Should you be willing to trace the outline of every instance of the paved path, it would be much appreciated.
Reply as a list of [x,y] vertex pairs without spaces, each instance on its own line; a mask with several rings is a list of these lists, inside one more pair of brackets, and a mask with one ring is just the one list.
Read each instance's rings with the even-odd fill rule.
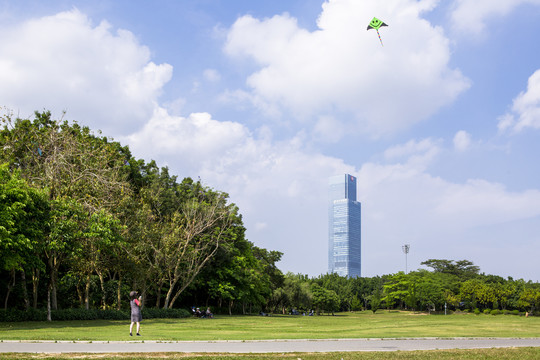
[[351,339],[329,340],[279,340],[257,341],[179,341],[171,342],[149,341],[110,342],[96,341],[91,342],[85,341],[61,341],[57,342],[51,341],[32,342],[28,341],[0,341],[0,352],[53,353],[104,353],[127,352],[179,352],[188,353],[201,352],[224,353],[267,353],[300,352],[375,351],[398,351],[449,349],[466,349],[512,347],[540,347],[540,338],[463,338],[441,339],[424,338],[420,339]]

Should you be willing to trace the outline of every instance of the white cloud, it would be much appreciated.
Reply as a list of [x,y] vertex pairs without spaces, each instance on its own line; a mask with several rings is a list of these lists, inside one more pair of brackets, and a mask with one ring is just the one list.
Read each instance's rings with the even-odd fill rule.
[[195,113],[186,118],[179,116],[172,116],[163,108],[156,108],[152,117],[141,130],[121,139],[130,144],[131,148],[137,153],[144,154],[152,158],[161,158],[181,169],[197,169],[204,168],[206,164],[215,164],[216,159],[227,157],[239,144],[243,144],[249,136],[249,131],[239,123],[227,122],[219,122],[212,119],[209,113]]
[[500,117],[499,120],[498,127],[501,132],[509,129],[515,132],[519,132],[527,128],[540,129],[540,69],[539,69],[529,77],[528,82],[527,91],[521,93],[513,100],[512,111]]
[[255,223],[254,227],[256,231],[260,231],[266,229],[268,226],[268,224],[263,222],[258,222],[256,223]]
[[454,148],[458,151],[460,152],[464,152],[465,151],[470,147],[471,143],[471,135],[467,132],[463,130],[459,130],[455,135],[453,139]]
[[[165,163],[181,176],[200,176],[207,185],[228,191],[232,201],[238,204],[244,217],[248,238],[258,246],[285,252],[281,266],[284,270],[315,275],[326,272],[327,232],[327,182],[330,175],[349,173],[358,176],[358,197],[363,209],[363,272],[366,277],[403,270],[401,262],[401,244],[411,243],[410,269],[418,267],[420,262],[430,258],[468,259],[482,266],[482,270],[492,273],[513,275],[513,269],[496,266],[485,257],[485,247],[492,249],[509,240],[503,235],[517,222],[540,217],[540,190],[513,192],[499,184],[480,179],[471,179],[463,183],[450,182],[430,174],[429,166],[438,161],[442,140],[426,139],[413,140],[390,148],[383,152],[385,163],[366,162],[358,170],[338,159],[307,150],[302,135],[286,141],[275,141],[269,129],[264,127],[253,133],[239,123],[215,120],[208,114],[192,114],[187,117],[175,117],[160,109],[145,128],[127,139],[134,153],[157,159],[160,164]],[[489,244],[483,237],[476,237],[481,228],[486,232],[499,229],[490,236]],[[528,244],[534,243],[528,234],[520,240]]]
[[[239,206],[246,225],[249,239],[259,246],[284,252],[287,270],[314,274],[326,271],[326,264],[322,265],[327,244],[326,233],[326,206],[327,179],[329,175],[355,171],[353,167],[344,164],[342,160],[307,151],[303,145],[303,135],[284,141],[274,141],[269,128],[262,127],[253,133],[240,123],[214,120],[208,113],[191,114],[187,117],[172,116],[163,109],[158,109],[148,124],[142,130],[120,140],[130,144],[131,151],[139,157],[156,159],[160,164],[167,164],[172,172],[181,176],[201,177],[207,186],[226,191],[231,195],[231,200]],[[322,259],[307,265],[305,261],[299,261],[298,256]]]
[[[409,269],[418,267],[420,262],[430,258],[469,259],[481,266],[483,271],[494,274],[514,275],[519,265],[494,262],[486,256],[486,249],[494,250],[505,247],[508,254],[499,254],[499,259],[518,254],[522,259],[522,270],[534,279],[534,269],[527,262],[536,263],[528,251],[540,251],[538,234],[520,232],[520,239],[510,234],[519,222],[536,221],[540,218],[540,190],[534,189],[517,192],[509,191],[504,185],[480,179],[470,179],[463,183],[450,182],[430,174],[427,168],[420,168],[415,158],[417,152],[411,151],[411,156],[398,163],[383,164],[372,162],[363,164],[357,175],[359,187],[358,191],[363,211],[363,254],[370,254],[363,257],[363,271],[367,275],[396,272],[405,269],[400,246],[406,243],[411,244],[411,253],[409,257]],[[515,247],[507,249],[508,241],[515,241]],[[531,248],[524,254],[523,244]],[[403,149],[414,147],[406,144]]]
[[[389,233],[407,232],[407,229],[414,229],[419,241],[429,241],[429,234],[462,231],[476,227],[535,217],[540,215],[540,191],[534,190],[513,193],[505,189],[503,185],[479,179],[471,179],[464,183],[452,183],[424,172],[414,171],[414,165],[408,163],[383,165],[375,163],[365,163],[358,174],[359,182],[359,191],[364,202],[370,205],[370,212],[364,213],[367,221],[376,218],[378,225],[372,222],[370,226],[376,228],[379,236]],[[385,224],[392,224],[391,228],[385,228]]]
[[493,183],[480,179],[472,179],[463,184],[447,184],[445,191],[440,193],[435,210],[440,219],[459,221],[461,227],[475,227],[513,221],[519,219],[540,216],[540,191],[535,189],[521,192],[512,192],[507,190],[503,184]]
[[507,113],[497,118],[498,122],[497,126],[499,131],[503,132],[510,128],[514,126],[515,121],[514,116],[508,113]]
[[418,158],[419,154],[423,158],[430,160],[439,152],[439,147],[436,140],[429,139],[423,139],[419,141],[415,140],[411,140],[404,144],[393,146],[384,151],[384,157],[389,160],[394,160],[402,158]]
[[211,82],[218,82],[221,78],[221,76],[219,72],[215,69],[205,69],[203,73],[204,78],[208,81]]
[[[406,128],[430,116],[443,106],[451,103],[470,83],[458,70],[449,68],[449,43],[441,28],[435,27],[421,17],[422,13],[433,8],[435,1],[392,0],[384,1],[332,0],[324,3],[318,22],[318,30],[310,32],[298,26],[296,19],[287,14],[261,20],[248,15],[239,18],[230,29],[225,48],[226,53],[233,57],[252,59],[260,68],[248,77],[247,84],[253,101],[268,107],[277,107],[291,111],[299,120],[308,121],[317,113],[342,113],[344,118],[352,118],[353,129],[376,136]],[[379,30],[385,46],[381,46],[374,31],[365,31],[374,13],[390,26]]]
[[[144,154],[148,157],[161,159],[178,169],[180,173],[192,176],[200,175],[207,181],[235,193],[242,193],[246,196],[258,196],[258,192],[267,193],[294,198],[309,196],[309,187],[299,187],[300,177],[321,180],[321,174],[350,171],[351,167],[346,165],[340,160],[304,150],[302,136],[283,141],[274,141],[268,128],[262,127],[254,134],[243,125],[236,122],[214,120],[209,113],[195,113],[186,117],[172,116],[164,108],[158,108],[148,123],[139,131],[121,139],[129,144],[134,153]],[[326,182],[325,174],[322,181]]]
[[492,17],[503,16],[507,15],[517,7],[525,4],[540,5],[540,0],[455,0],[454,7],[451,14],[451,18],[454,28],[459,31],[466,32],[468,35],[473,34],[477,35],[482,33],[485,29],[487,20]]
[[324,115],[319,117],[314,127],[313,133],[317,140],[323,142],[334,143],[339,141],[344,135],[346,130],[344,125],[338,120],[332,116]]
[[224,103],[235,103],[239,105],[241,109],[245,109],[245,104],[252,104],[268,117],[278,118],[283,114],[280,110],[275,104],[271,104],[265,101],[261,97],[242,90],[232,90],[234,91],[227,90],[220,95],[219,100]]
[[12,25],[8,28],[0,26],[0,37],[2,41],[0,48],[0,78],[2,82],[0,93],[2,104],[24,117],[32,116],[34,110],[50,109],[57,117],[66,109],[68,119],[74,119],[93,128],[115,133],[123,131],[126,127],[137,128],[151,115],[163,86],[172,77],[172,67],[167,64],[156,64],[150,61],[150,52],[147,47],[140,45],[131,32],[124,30],[112,31],[111,27],[105,20],[95,27],[83,13],[73,10]]

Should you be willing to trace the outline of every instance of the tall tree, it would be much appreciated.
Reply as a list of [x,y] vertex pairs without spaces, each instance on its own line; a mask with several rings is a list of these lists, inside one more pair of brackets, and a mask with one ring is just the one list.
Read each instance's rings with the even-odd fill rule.
[[165,237],[165,253],[169,286],[164,305],[165,309],[171,307],[185,289],[189,286],[205,265],[215,254],[222,243],[231,241],[234,236],[233,227],[237,218],[237,208],[233,205],[226,205],[226,194],[216,194],[202,201],[194,199],[182,204],[180,211],[174,214],[169,228]]
[[[1,118],[4,125],[0,135],[0,143],[3,147],[2,160],[9,162],[11,168],[20,168],[21,175],[37,188],[48,189],[51,213],[55,212],[61,220],[73,221],[72,216],[81,209],[90,215],[104,208],[114,208],[129,190],[126,183],[127,173],[124,167],[125,156],[118,143],[111,143],[107,138],[94,136],[89,128],[80,126],[76,123],[52,120],[50,112],[36,112],[34,121],[19,119],[14,120],[8,115]],[[57,233],[63,229],[57,226],[56,233],[52,232],[45,252],[50,273],[49,277],[50,281],[49,286],[51,303],[49,307],[57,309],[57,283],[60,261],[68,257],[59,254],[69,246],[59,244],[64,238]],[[66,212],[66,206],[71,207],[71,215]],[[74,234],[68,235],[73,238]]]
[[420,264],[432,268],[436,272],[446,273],[458,276],[461,280],[466,280],[474,277],[479,274],[480,268],[468,260],[459,260],[459,261],[439,259],[428,259]]
[[329,290],[322,287],[315,283],[311,287],[313,299],[313,305],[316,307],[318,315],[320,310],[325,310],[330,313],[331,312],[333,316],[335,312],[339,307],[339,303],[340,301],[338,296],[334,290]]
[[[33,267],[39,266],[39,260],[37,250],[44,231],[47,227],[48,219],[48,211],[45,193],[32,188],[20,177],[18,170],[12,174],[9,170],[7,164],[0,165],[0,267],[10,273],[11,280],[8,284],[4,306],[7,310],[9,295],[15,283],[16,273],[20,271],[25,282],[25,270],[28,266]],[[29,300],[26,291],[24,291],[24,298],[25,308],[29,307]],[[23,289],[26,290],[26,283],[23,283]]]

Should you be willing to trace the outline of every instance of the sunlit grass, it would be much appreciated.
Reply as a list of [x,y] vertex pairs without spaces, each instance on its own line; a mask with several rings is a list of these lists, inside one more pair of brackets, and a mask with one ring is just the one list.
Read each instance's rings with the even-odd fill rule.
[[151,340],[173,341],[196,340],[238,340],[367,338],[433,337],[437,338],[462,337],[540,337],[540,318],[508,315],[474,315],[470,314],[450,315],[422,315],[418,314],[381,311],[374,314],[370,312],[352,313],[342,313],[335,316],[271,316],[267,317],[253,316],[219,316],[214,319],[152,319],[143,321],[141,331],[143,338],[130,338],[129,333],[129,323],[122,321],[107,321],[103,320],[87,321],[31,322],[17,323],[0,323],[0,340],[94,340],[98,341]]
[[346,352],[324,353],[285,353],[263,354],[195,354],[173,353],[140,353],[118,354],[0,354],[0,360],[27,359],[46,359],[51,360],[76,358],[81,359],[119,360],[128,359],[152,360],[165,359],[200,360],[270,360],[274,359],[309,360],[378,360],[389,359],[408,360],[412,359],[419,360],[460,360],[501,359],[524,360],[540,358],[540,348],[510,348],[505,349],[443,350],[417,351],[377,352]]

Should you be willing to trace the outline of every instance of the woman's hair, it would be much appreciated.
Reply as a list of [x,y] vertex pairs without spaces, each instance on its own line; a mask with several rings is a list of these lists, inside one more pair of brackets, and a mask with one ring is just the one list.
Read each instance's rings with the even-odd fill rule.
[[130,294],[130,299],[132,300],[136,298],[137,296],[137,292],[135,291],[131,291]]

